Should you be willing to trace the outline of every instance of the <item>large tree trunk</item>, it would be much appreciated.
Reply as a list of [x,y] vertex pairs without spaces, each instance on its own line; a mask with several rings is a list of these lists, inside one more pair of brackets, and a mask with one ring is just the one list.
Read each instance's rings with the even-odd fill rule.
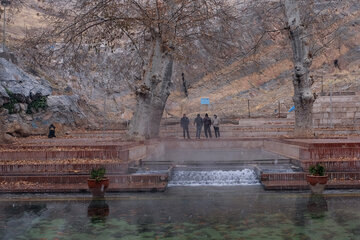
[[300,137],[308,137],[313,136],[313,125],[312,114],[313,104],[315,100],[314,94],[312,92],[311,88],[313,81],[309,74],[309,69],[312,63],[312,55],[309,51],[309,44],[306,30],[302,24],[299,11],[298,0],[285,0],[285,13],[288,23],[291,43],[293,52],[294,72],[293,80],[294,90],[294,94],[293,99],[295,107],[295,136]]
[[153,138],[159,136],[160,123],[168,96],[170,95],[171,80],[173,68],[173,56],[165,48],[160,38],[155,38],[154,44],[147,68],[144,75],[144,83],[138,87],[136,92],[137,100],[136,110],[131,121],[129,132],[131,136],[138,136],[148,138]]

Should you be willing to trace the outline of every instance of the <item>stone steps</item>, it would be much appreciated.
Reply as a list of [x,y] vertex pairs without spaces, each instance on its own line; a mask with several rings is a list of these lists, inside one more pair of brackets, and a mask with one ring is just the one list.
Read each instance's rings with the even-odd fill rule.
[[[228,130],[245,129],[253,129],[260,128],[258,129],[275,128],[284,128],[293,127],[294,123],[294,120],[290,120],[285,118],[259,118],[261,119],[254,118],[250,118],[248,119],[240,119],[237,124],[222,124],[221,123],[220,128],[224,130]],[[167,130],[174,130],[181,129],[180,124],[176,124],[174,125],[166,126],[162,126],[162,130],[166,129]],[[190,121],[189,129],[196,129],[193,123],[191,122]],[[180,123],[180,118],[179,121]]]
[[157,145],[156,141],[144,143],[144,142],[106,142],[97,140],[97,138],[91,139],[86,138],[81,146],[81,139],[76,139],[73,143],[71,139],[35,139],[27,142],[28,144],[13,146],[0,146],[0,192],[82,192],[87,191],[87,179],[92,168],[105,167],[106,171],[106,175],[110,180],[110,191],[164,191],[167,185],[167,181],[169,173],[149,174],[129,174],[129,169],[133,169],[138,163],[142,159],[150,152],[155,150]]
[[144,167],[151,166],[161,165],[165,165],[172,166],[173,164],[191,166],[205,166],[209,167],[209,166],[213,167],[217,166],[221,168],[223,166],[245,166],[257,164],[257,165],[266,164],[264,165],[271,164],[289,164],[291,161],[288,159],[282,159],[278,160],[270,159],[258,159],[254,160],[236,160],[228,161],[230,160],[222,161],[206,161],[204,160],[200,161],[196,160],[176,161],[174,164],[174,161],[144,161],[142,162]]
[[[286,128],[258,128],[248,128],[246,127],[242,128],[235,126],[231,128],[226,128],[220,127],[221,138],[269,138],[288,137],[293,135],[294,126]],[[360,125],[356,127],[351,119],[351,124],[346,124],[344,119],[342,124],[340,125],[333,121],[333,128],[330,128],[330,124],[326,125],[320,126],[315,127],[314,131],[316,136],[347,136],[351,135],[355,136],[359,136],[360,132]],[[164,138],[183,138],[183,132],[180,127],[173,130],[161,130],[160,136]],[[196,128],[189,128],[190,138],[194,138],[196,133]],[[201,138],[205,138],[204,131],[202,128],[201,134]],[[214,138],[214,132],[211,128],[212,135]],[[331,120],[323,120],[327,123]]]
[[[293,131],[294,127],[295,126],[277,127],[279,126],[267,127],[240,127],[235,125],[233,126],[226,126],[228,127],[222,126],[220,128],[220,133],[237,132],[276,132],[285,131],[285,132],[289,131]],[[164,130],[165,129],[161,130],[161,133],[182,133],[183,131],[181,127],[177,128]],[[194,127],[189,127],[189,132],[196,132],[196,128]],[[213,134],[214,130],[213,127],[211,127],[211,131]],[[202,133],[204,132],[204,128],[202,128]]]
[[250,149],[261,148],[263,145],[263,141],[268,138],[239,138],[235,139],[221,138],[219,139],[203,139],[199,140],[191,139],[189,140],[185,139],[167,139],[163,143],[165,148],[173,151],[176,150],[203,149],[207,150],[216,149],[221,151],[223,149],[232,149],[245,148]]
[[80,132],[76,132],[76,131],[71,133],[71,136],[75,137],[84,138],[99,138],[108,137],[112,137],[116,138],[123,137],[126,135],[126,130],[113,130],[109,131],[98,131]]
[[74,149],[65,150],[67,149],[61,150],[38,150],[30,151],[25,149],[25,150],[8,151],[6,150],[1,151],[0,156],[0,161],[9,161],[32,160],[48,160],[71,159],[121,159],[125,160],[129,159],[129,150],[104,149]]
[[132,161],[142,159],[146,154],[146,150],[151,144],[144,145],[144,143],[136,143],[132,142],[118,145],[113,143],[107,144],[102,142],[90,144],[86,140],[83,146],[77,144],[72,146],[69,142],[52,142],[48,139],[44,139],[45,144],[33,145],[35,144],[15,146],[11,145],[8,146],[4,145],[0,146],[0,164],[12,162],[21,161],[21,164],[26,164],[26,161],[37,161],[41,162],[48,161],[53,164],[60,160],[64,163],[65,159],[70,161],[75,159],[86,160],[92,160],[96,159],[105,160],[115,160],[119,162],[131,160]]
[[[290,129],[286,131],[265,131],[261,130],[255,131],[250,130],[246,131],[230,131],[224,132],[220,129],[221,138],[243,138],[247,137],[264,138],[271,138],[276,137],[287,136],[292,135],[293,131],[293,130]],[[183,132],[181,131],[176,131],[178,132],[166,133],[161,133],[160,136],[165,138],[168,137],[174,137],[179,138],[183,137]],[[189,133],[191,138],[195,138],[196,132],[196,131],[189,130]],[[201,137],[203,139],[205,139],[205,136],[203,131],[202,130]],[[215,137],[214,132],[212,130],[212,135],[214,139]]]
[[33,145],[35,144],[27,145],[0,145],[0,155],[2,151],[51,151],[72,150],[97,150],[95,149],[102,150],[118,150],[127,149],[130,147],[138,145],[136,143],[132,143],[120,145],[113,144],[107,143],[94,144],[90,145],[91,144],[85,145],[87,144],[77,145],[63,145],[55,143],[54,143],[50,145],[51,146],[45,144],[41,145]]

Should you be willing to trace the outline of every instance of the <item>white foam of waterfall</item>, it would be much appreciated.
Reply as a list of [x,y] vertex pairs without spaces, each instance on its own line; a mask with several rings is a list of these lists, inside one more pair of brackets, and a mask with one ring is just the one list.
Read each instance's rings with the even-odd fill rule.
[[243,185],[258,185],[259,181],[254,171],[250,169],[242,169],[244,170],[239,170],[225,171],[221,170],[205,171],[174,171],[174,172],[168,186],[220,186]]

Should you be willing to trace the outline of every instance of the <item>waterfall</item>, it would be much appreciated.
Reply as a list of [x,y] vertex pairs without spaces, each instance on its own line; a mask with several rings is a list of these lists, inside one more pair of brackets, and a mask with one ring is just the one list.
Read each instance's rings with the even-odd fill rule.
[[254,171],[250,169],[242,169],[244,170],[222,171],[224,170],[202,171],[174,171],[174,172],[168,186],[225,186],[230,185],[228,186],[235,185],[256,185],[260,183]]

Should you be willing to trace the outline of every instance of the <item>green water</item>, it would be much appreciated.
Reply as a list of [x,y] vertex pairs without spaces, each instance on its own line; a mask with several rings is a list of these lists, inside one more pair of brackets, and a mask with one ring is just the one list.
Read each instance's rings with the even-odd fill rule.
[[105,201],[93,201],[88,194],[78,195],[67,194],[59,195],[2,195],[0,202],[0,235],[2,239],[132,239],[207,239],[302,239],[337,239],[341,240],[360,239],[360,192],[327,192],[321,197],[311,197],[308,192],[266,192],[259,186],[237,186],[235,187],[174,187],[163,193],[108,194]]

